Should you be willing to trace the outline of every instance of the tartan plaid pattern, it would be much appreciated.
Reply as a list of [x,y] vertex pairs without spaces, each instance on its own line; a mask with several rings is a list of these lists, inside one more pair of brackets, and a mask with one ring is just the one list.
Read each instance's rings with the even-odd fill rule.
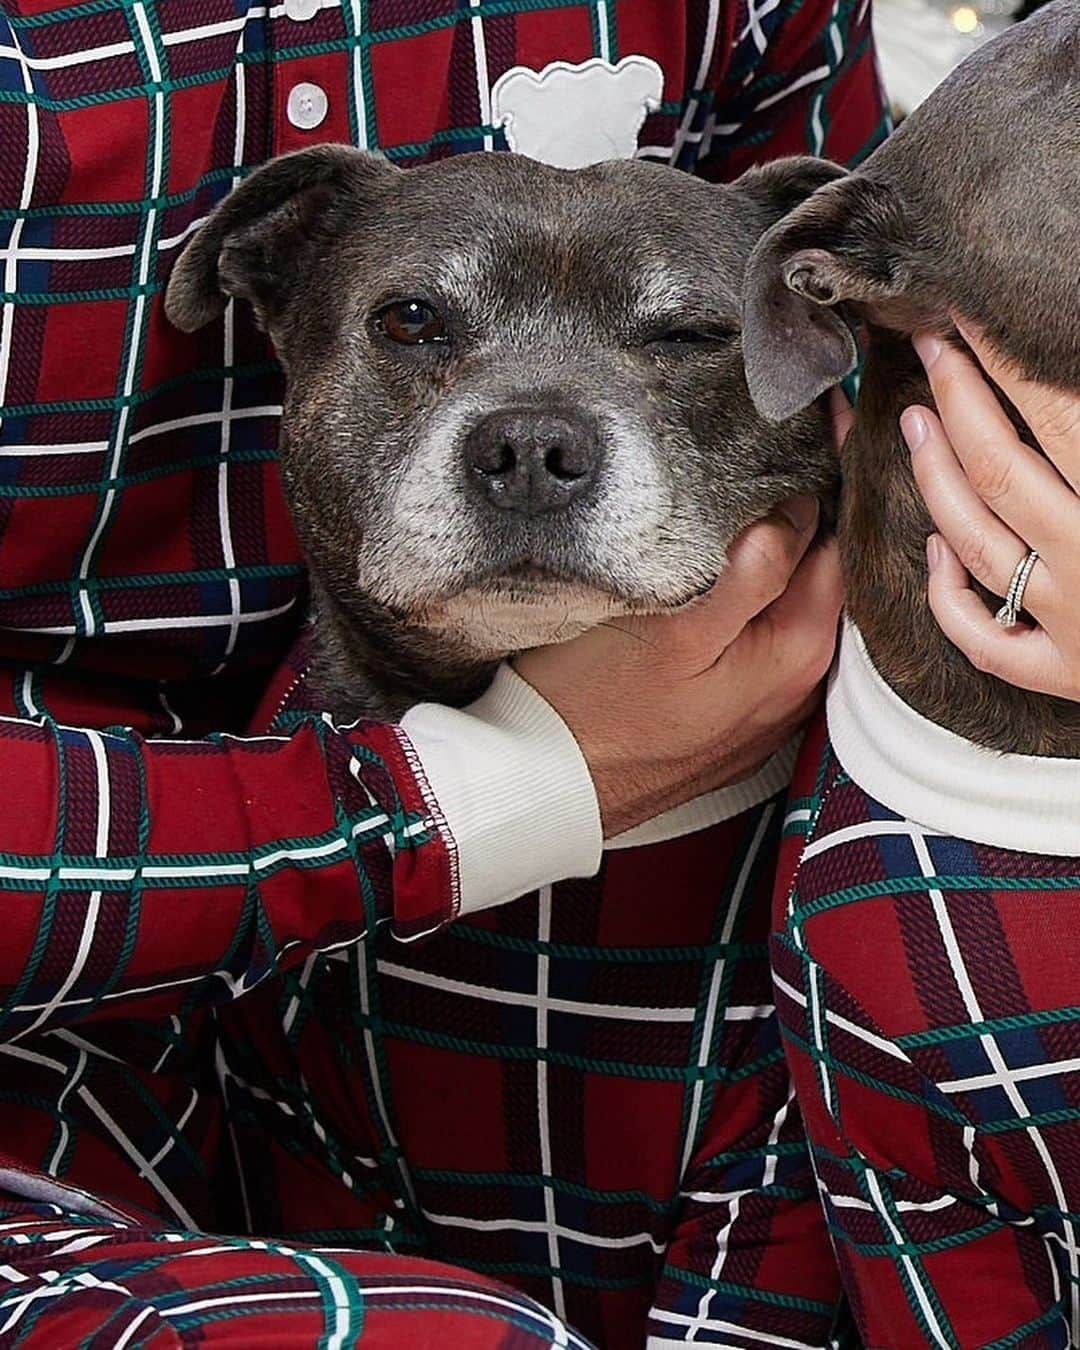
[[649,847],[608,852],[598,878],[564,883],[455,923],[420,945],[381,940],[308,961],[300,972],[221,1012],[221,1069],[242,1191],[232,1227],[310,1242],[389,1244],[496,1277],[535,1297],[599,1345],[621,1350],[643,1343],[644,1330],[671,1340],[736,1347],[827,1345],[839,1301],[838,1283],[779,1039],[766,956],[769,904],[783,801],[775,799],[710,829]]
[[519,1294],[493,1282],[425,1260],[243,1239],[221,1239],[70,1214],[50,1205],[0,1204],[0,1343],[12,1350],[50,1350],[77,1345],[132,1350],[174,1350],[175,1346],[266,1345],[278,1350],[347,1347],[361,1340],[366,1350],[388,1350],[445,1344],[457,1350],[537,1350],[555,1345],[571,1350],[588,1350],[586,1343],[548,1311]]
[[931,832],[881,807],[844,774],[821,728],[809,744],[797,775],[776,899],[774,954],[778,1006],[844,1284],[868,1346],[1056,1350],[1080,1344],[1080,1009],[1076,1005],[1076,937],[1080,927],[1080,872],[1076,860],[1008,852]]
[[[511,65],[646,54],[666,71],[665,103],[643,129],[642,153],[715,177],[732,177],[753,161],[807,149],[854,161],[885,132],[865,4],[836,0],[324,0],[304,22],[250,0],[0,0],[0,715],[0,747],[11,793],[0,829],[0,887],[7,895],[0,959],[0,1183],[26,1192],[52,1181],[66,1222],[89,1192],[178,1233],[242,1225],[280,1203],[282,1226],[317,1231],[338,1211],[349,1241],[434,1246],[432,1214],[454,1215],[454,1180],[406,1169],[410,1140],[326,1127],[335,1110],[352,1120],[359,1097],[384,1091],[394,1058],[414,1065],[413,1095],[424,1092],[423,1038],[410,1022],[367,1028],[371,998],[417,985],[372,961],[408,969],[412,954],[357,943],[381,917],[415,937],[455,911],[453,856],[406,740],[388,727],[343,732],[310,715],[281,737],[235,740],[297,634],[306,597],[303,569],[278,482],[275,456],[282,383],[265,341],[241,308],[194,336],[175,333],[161,315],[162,285],[183,243],[227,190],[271,154],[334,138],[381,149],[402,165],[504,143],[485,117],[491,83]],[[656,1284],[661,1233],[678,1236],[659,1301],[669,1336],[677,1314],[823,1325],[824,1308],[798,1288],[792,1304],[754,1299],[755,1259],[777,1267],[779,1254],[741,1255],[718,1289],[699,1283],[728,1231],[784,1236],[783,1203],[800,1199],[796,1117],[778,1102],[775,1059],[748,1080],[736,1120],[713,1122],[726,1062],[702,1073],[696,1129],[670,1105],[685,1098],[688,1022],[667,1027],[657,1073],[642,1046],[603,1051],[609,1019],[569,1024],[602,1048],[566,1050],[589,1063],[632,1065],[607,1104],[602,1085],[572,1108],[598,1142],[632,1119],[645,1131],[658,1094],[675,1135],[641,1142],[667,1161],[624,1201],[572,1194],[583,1159],[558,1154],[570,1190],[543,1180],[543,1158],[503,1159],[504,1171],[534,1179],[526,1220],[543,1224],[555,1204],[554,1248],[536,1259],[533,1228],[478,1261],[523,1265],[520,1280],[584,1306],[593,1277],[604,1312],[628,1294],[572,1234],[601,1232],[609,1207],[633,1239],[626,1249]],[[671,1137],[726,1187],[714,1206],[675,1194]],[[329,116],[313,133],[292,128],[284,115],[289,89],[307,80],[328,92]],[[472,1033],[458,1046],[465,1118],[473,1120],[468,1073],[513,1068],[490,1054],[466,1054]],[[231,1027],[261,1007],[263,1065],[248,1066]],[[335,989],[355,975],[336,1031],[305,991]],[[482,1190],[513,1212],[513,1185],[464,1185],[456,1209],[469,1218]],[[583,997],[610,1004],[604,955]],[[533,1028],[538,1014],[507,1005],[498,1016]],[[771,1217],[755,1216],[756,1188],[773,1187]],[[543,967],[535,916],[527,962]],[[509,939],[499,954],[508,970],[518,958]],[[766,1038],[768,1016],[741,1029]],[[754,1117],[760,1089],[774,1114]],[[254,1135],[257,1105],[272,1132]],[[506,1072],[508,1122],[516,1080]],[[516,989],[506,972],[490,988]]]

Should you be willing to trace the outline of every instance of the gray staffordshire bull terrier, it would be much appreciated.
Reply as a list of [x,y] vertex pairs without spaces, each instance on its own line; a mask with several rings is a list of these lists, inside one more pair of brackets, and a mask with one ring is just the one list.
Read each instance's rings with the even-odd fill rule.
[[678,608],[706,590],[722,570],[729,545],[744,527],[796,492],[830,497],[836,464],[823,411],[808,407],[779,426],[757,413],[747,390],[740,337],[743,271],[754,245],[766,229],[840,170],[819,160],[797,159],[748,173],[733,185],[717,186],[636,161],[565,172],[514,156],[468,155],[403,173],[370,154],[327,144],[270,162],[227,198],[187,247],[169,280],[165,312],[184,331],[217,317],[230,295],[251,301],[288,373],[280,452],[284,482],[309,562],[319,623],[314,687],[336,714],[394,716],[421,699],[462,703],[483,689],[498,662],[516,651],[565,638],[616,615]]
[[[842,455],[844,482],[839,531],[846,578],[847,608],[879,673],[906,702],[933,721],[985,747],[1034,755],[1080,757],[1080,706],[1021,690],[975,669],[940,632],[926,601],[925,541],[933,526],[915,484],[897,419],[908,403],[931,403],[928,382],[907,338],[917,330],[934,330],[959,343],[951,316],[956,314],[981,331],[1029,378],[1080,391],[1080,2],[1061,0],[972,55],[855,173],[826,185],[766,234],[756,248],[747,273],[744,330],[748,380],[757,408],[772,420],[789,419],[856,367],[856,333],[865,324],[869,346],[855,426]],[[983,592],[992,609],[1001,602]]]

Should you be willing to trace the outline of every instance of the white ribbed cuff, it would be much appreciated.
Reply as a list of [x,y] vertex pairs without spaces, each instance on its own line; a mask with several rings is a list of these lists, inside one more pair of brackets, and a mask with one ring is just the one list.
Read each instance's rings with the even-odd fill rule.
[[1080,760],[998,753],[973,743],[923,717],[901,699],[874,668],[859,631],[850,622],[845,625],[827,699],[829,737],[841,766],[860,787],[888,809],[934,832],[1013,851],[1054,856],[1080,857]]
[[401,727],[412,743],[456,851],[461,913],[476,912],[564,879],[593,876],[599,868],[603,843],[599,805],[587,764],[569,728],[550,705],[508,666],[502,665],[486,693],[462,711],[435,704],[419,704],[402,717]]

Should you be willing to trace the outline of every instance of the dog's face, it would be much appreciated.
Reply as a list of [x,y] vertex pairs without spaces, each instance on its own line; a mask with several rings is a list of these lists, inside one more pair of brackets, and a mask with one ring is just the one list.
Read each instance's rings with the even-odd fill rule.
[[405,173],[360,152],[325,145],[269,164],[228,199],[189,246],[171,279],[166,309],[179,327],[194,328],[220,312],[225,293],[250,299],[271,335],[289,376],[282,453],[283,477],[313,570],[341,609],[361,615],[377,607],[408,625],[453,640],[455,650],[483,660],[566,637],[614,614],[680,607],[714,582],[736,533],[788,495],[829,492],[835,467],[819,408],[776,427],[755,413],[744,381],[740,330],[742,276],[751,248],[767,227],[839,170],[818,161],[794,160],[720,188],[668,170],[628,161],[570,173],[506,155],[464,156]]

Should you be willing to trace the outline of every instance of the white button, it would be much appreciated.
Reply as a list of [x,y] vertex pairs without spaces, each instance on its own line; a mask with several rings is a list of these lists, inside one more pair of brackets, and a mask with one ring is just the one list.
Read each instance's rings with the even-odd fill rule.
[[306,81],[295,86],[289,93],[286,110],[288,119],[293,126],[302,130],[310,130],[319,126],[324,120],[328,111],[328,97],[320,86]]
[[296,22],[306,22],[313,18],[322,6],[322,0],[285,0],[284,11],[287,18]]

